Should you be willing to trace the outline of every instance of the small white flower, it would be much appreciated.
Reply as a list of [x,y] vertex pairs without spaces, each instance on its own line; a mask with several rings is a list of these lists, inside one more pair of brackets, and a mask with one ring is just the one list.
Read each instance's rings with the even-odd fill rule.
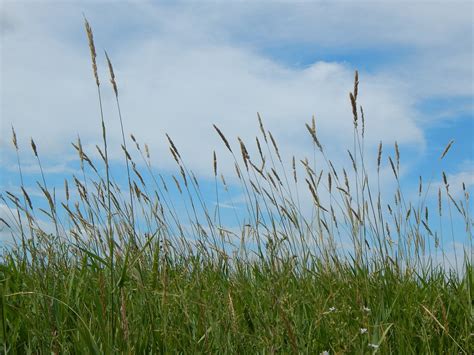
[[363,309],[365,312],[369,312],[372,310],[369,308],[364,306]]
[[375,344],[369,343],[368,346],[374,348],[374,349],[378,349],[379,347],[379,345]]
[[368,329],[367,331],[367,328],[361,328],[360,331],[361,334],[363,334],[367,333]]
[[334,307],[330,307],[329,310],[329,312],[333,312],[337,309]]
[[321,355],[329,355],[330,354],[329,351],[323,351],[323,352],[319,354]]

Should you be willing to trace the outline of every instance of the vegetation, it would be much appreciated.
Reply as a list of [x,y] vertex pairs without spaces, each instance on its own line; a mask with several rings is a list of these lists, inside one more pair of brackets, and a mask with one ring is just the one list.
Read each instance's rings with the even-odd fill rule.
[[[170,150],[178,166],[179,175],[166,178],[152,169],[149,149],[132,136],[128,146],[123,128],[118,91],[112,64],[106,55],[120,123],[128,189],[122,190],[110,164],[92,29],[85,21],[99,101],[103,142],[97,149],[101,158],[95,161],[84,150],[80,140],[73,144],[78,154],[82,174],[65,180],[65,200],[59,202],[44,176],[38,183],[47,207],[41,209],[30,197],[24,184],[19,156],[20,193],[4,192],[1,200],[10,207],[11,219],[1,221],[12,233],[16,246],[4,249],[0,265],[1,321],[2,352],[9,353],[321,353],[473,354],[473,316],[472,220],[469,210],[469,194],[465,187],[463,200],[453,198],[444,172],[444,186],[438,190],[438,207],[429,220],[428,187],[420,181],[418,201],[407,201],[400,185],[400,155],[397,143],[388,161],[398,186],[393,202],[383,201],[379,183],[383,154],[382,142],[379,147],[376,175],[369,178],[364,149],[365,118],[362,108],[358,106],[358,73],[349,97],[353,112],[354,138],[350,155],[352,166],[348,169],[336,169],[319,140],[314,119],[307,126],[321,170],[310,160],[293,158],[288,167],[282,158],[276,141],[258,115],[261,131],[257,139],[258,157],[251,157],[241,138],[237,151],[218,127],[214,126],[235,164],[236,180],[245,194],[247,212],[238,229],[223,223],[224,213],[217,204],[215,209],[169,136]],[[447,218],[442,214],[446,207],[455,211],[465,223],[466,241],[461,270],[452,270],[432,259],[439,250],[445,259],[444,237],[433,225]],[[231,188],[219,171],[218,160],[214,153],[215,201]],[[302,193],[313,199],[312,211],[308,214],[301,205]],[[170,191],[177,188],[185,208],[178,208]],[[40,220],[46,217],[54,228],[48,231]],[[41,168],[37,147],[32,139],[31,146]],[[13,144],[18,155],[19,146],[13,130]],[[451,142],[439,156],[444,159],[450,148]],[[301,163],[303,174],[296,167]]]

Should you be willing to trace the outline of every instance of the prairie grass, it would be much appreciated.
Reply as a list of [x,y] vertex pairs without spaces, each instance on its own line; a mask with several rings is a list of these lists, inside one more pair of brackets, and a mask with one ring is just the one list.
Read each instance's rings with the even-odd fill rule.
[[[122,134],[122,147],[127,188],[120,189],[120,177],[112,174],[109,151],[92,29],[85,21],[98,97],[103,146],[96,148],[101,159],[92,159],[79,140],[74,143],[82,175],[69,177],[64,181],[65,199],[60,202],[43,174],[37,185],[44,197],[43,206],[31,199],[24,182],[17,138],[13,129],[13,146],[18,155],[19,193],[5,191],[0,197],[11,213],[0,221],[12,234],[14,245],[3,249],[0,269],[2,353],[301,353],[312,354],[327,353],[473,354],[473,305],[472,226],[469,193],[463,184],[463,199],[452,197],[446,175],[443,171],[444,186],[437,191],[437,210],[430,213],[427,198],[430,185],[420,179],[418,201],[407,201],[400,184],[400,151],[397,143],[388,159],[397,186],[394,201],[383,201],[380,185],[380,168],[385,157],[383,143],[379,145],[375,175],[369,176],[364,148],[365,116],[358,102],[358,72],[347,103],[352,107],[354,133],[349,168],[336,169],[318,135],[315,118],[305,126],[314,144],[318,170],[310,159],[294,157],[287,165],[271,132],[265,129],[262,117],[258,114],[260,132],[256,140],[257,155],[250,155],[247,143],[239,137],[237,148],[218,126],[214,127],[235,167],[234,184],[245,194],[246,216],[227,226],[219,203],[230,186],[220,171],[216,152],[212,157],[216,207],[210,203],[194,173],[189,169],[171,137],[167,136],[171,153],[177,165],[177,173],[167,178],[152,167],[149,149],[131,135],[128,146],[120,106],[118,87],[110,57],[105,53]],[[458,213],[465,226],[464,250],[457,252],[456,269],[448,268],[448,263],[434,260],[434,254],[448,258],[444,245],[452,241],[434,225],[456,220],[442,215],[445,210]],[[313,200],[310,214],[301,206],[304,196]],[[448,159],[452,141],[440,154],[440,159]],[[41,169],[38,150],[33,140],[30,145]],[[176,185],[181,201],[177,201],[170,182]],[[45,217],[53,227],[48,231],[41,222]]]

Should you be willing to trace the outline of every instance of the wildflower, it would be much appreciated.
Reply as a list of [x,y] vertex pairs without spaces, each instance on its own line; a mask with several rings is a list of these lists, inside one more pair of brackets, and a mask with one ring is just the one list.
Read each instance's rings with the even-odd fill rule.
[[329,355],[330,354],[329,351],[324,351],[319,354],[321,355]]
[[332,313],[336,311],[336,307],[331,307],[326,311],[322,313],[322,314],[326,315]]
[[374,349],[378,349],[380,347],[378,346],[380,345],[376,344],[369,343],[368,346]]
[[361,334],[363,334],[367,333],[368,329],[367,331],[367,328],[361,328],[360,331]]
[[370,308],[364,306],[363,309],[363,311],[368,312],[372,311],[371,310]]

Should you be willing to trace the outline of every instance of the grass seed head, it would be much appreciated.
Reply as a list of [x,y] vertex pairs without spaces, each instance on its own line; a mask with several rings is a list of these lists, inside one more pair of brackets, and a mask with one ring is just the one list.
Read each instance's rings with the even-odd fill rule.
[[100,85],[97,69],[96,58],[97,57],[95,47],[92,29],[87,19],[84,17],[85,26],[86,32],[88,39],[89,46],[91,57],[93,72],[97,87],[98,86]]
[[12,127],[12,140],[13,146],[14,146],[17,151],[18,149],[17,138],[16,133],[12,125],[11,129]]
[[451,140],[445,148],[443,152],[440,157],[440,160],[442,160],[448,152],[453,144],[454,142],[454,140]]
[[214,124],[213,125],[213,126],[216,131],[219,135],[223,141],[228,150],[232,153],[232,150],[226,138],[220,129]]
[[262,134],[264,138],[265,142],[267,142],[267,138],[264,126],[263,127],[263,122],[261,117],[259,113],[257,111],[258,122],[259,120],[259,126]]
[[35,143],[33,139],[31,137],[31,146],[35,156],[38,157],[36,144]]
[[217,174],[217,160],[216,153],[217,152],[213,151],[213,165],[214,175],[216,178]]
[[111,83],[116,97],[118,97],[118,91],[113,68],[112,64],[108,55],[106,51],[104,51],[105,53],[106,58],[109,70],[110,76],[110,81]]
[[357,111],[357,107],[356,100],[353,94],[351,93],[349,93],[349,96],[352,108],[353,118],[354,127],[357,128],[358,115]]
[[359,81],[358,71],[356,69],[354,77],[354,99],[357,100],[358,93],[358,89]]
[[382,153],[382,147],[383,149],[382,141],[380,141],[379,144],[378,148],[377,165],[377,172],[381,171],[380,170],[381,161]]

